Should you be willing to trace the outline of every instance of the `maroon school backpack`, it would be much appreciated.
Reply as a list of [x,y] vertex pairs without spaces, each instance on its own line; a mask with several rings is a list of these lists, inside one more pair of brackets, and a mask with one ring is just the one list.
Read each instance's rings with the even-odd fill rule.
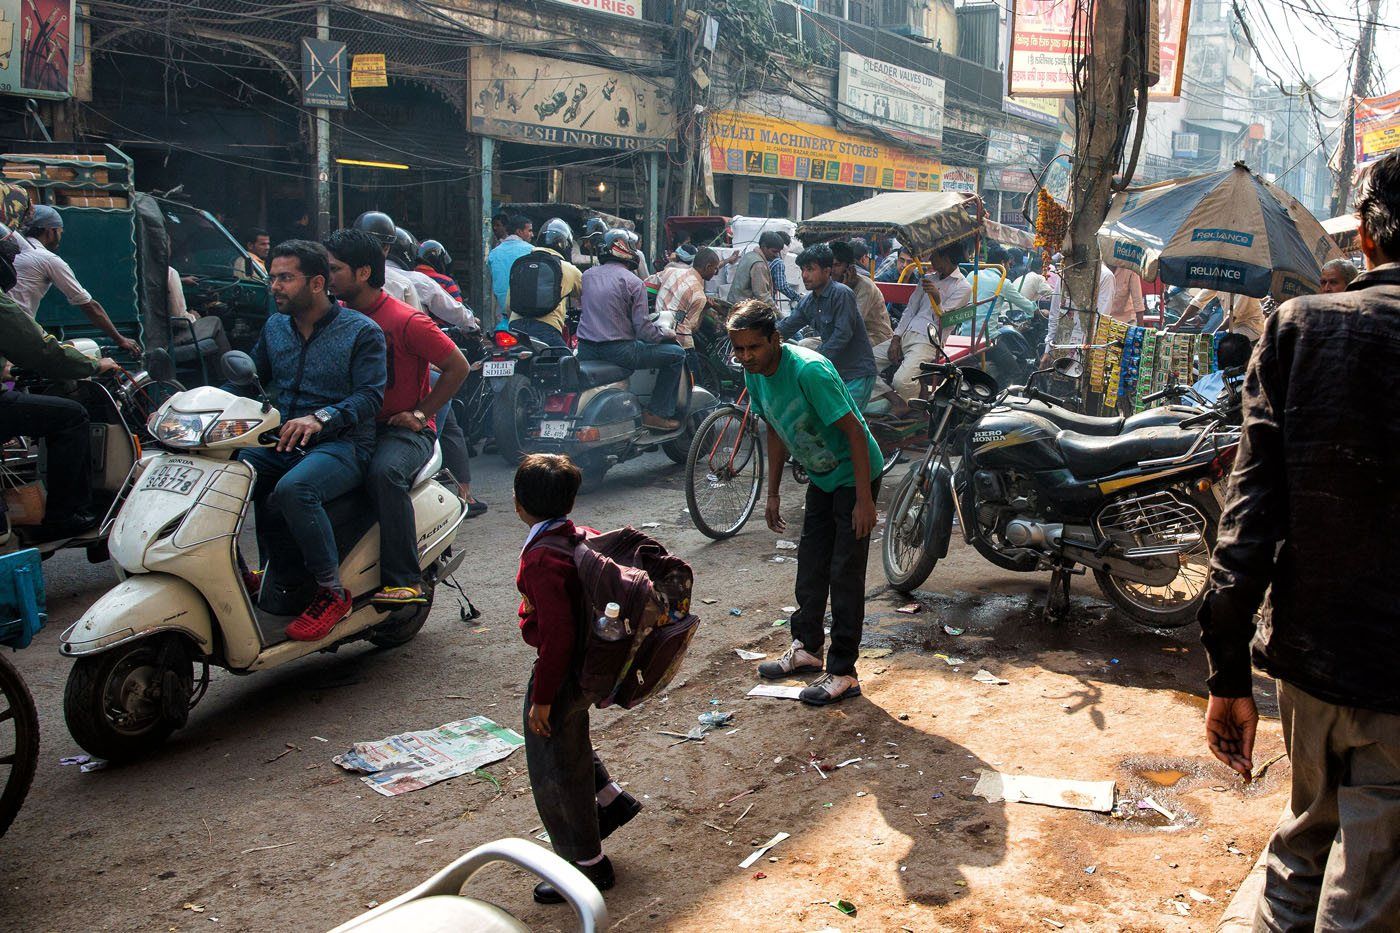
[[[540,539],[537,545],[571,555],[580,576],[584,604],[581,611],[577,674],[583,694],[600,709],[615,705],[629,710],[665,688],[677,673],[700,621],[690,610],[693,574],[688,563],[669,554],[663,544],[630,526],[604,533],[578,533],[571,546],[556,535]],[[612,642],[600,638],[593,632],[593,624],[610,601],[617,603],[631,636]]]

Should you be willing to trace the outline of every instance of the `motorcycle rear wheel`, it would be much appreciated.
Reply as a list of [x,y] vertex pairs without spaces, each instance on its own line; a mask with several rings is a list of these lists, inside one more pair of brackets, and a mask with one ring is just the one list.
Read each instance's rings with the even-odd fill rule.
[[1204,517],[1204,534],[1196,544],[1181,554],[1181,567],[1176,578],[1165,586],[1153,587],[1119,579],[1104,571],[1094,570],[1095,580],[1105,596],[1117,609],[1134,622],[1151,628],[1172,629],[1183,627],[1195,621],[1208,591],[1210,557],[1215,544],[1220,509],[1212,495],[1193,496],[1189,500]]
[[527,452],[525,448],[525,426],[528,413],[536,399],[537,392],[525,376],[516,375],[508,378],[505,384],[492,403],[492,423],[498,452],[508,465],[515,466]]
[[923,584],[936,566],[938,558],[928,547],[928,523],[939,519],[931,513],[926,483],[920,483],[921,471],[917,463],[907,473],[895,492],[887,513],[887,521],[882,546],[882,559],[887,580],[897,591],[908,594]]
[[[18,812],[32,784],[39,753],[39,726],[35,704],[29,691],[21,676],[8,660],[0,655],[0,700],[4,705],[0,709],[0,774],[4,774],[4,780],[0,787],[0,836],[4,835]],[[13,742],[2,739],[8,733],[13,733]]]

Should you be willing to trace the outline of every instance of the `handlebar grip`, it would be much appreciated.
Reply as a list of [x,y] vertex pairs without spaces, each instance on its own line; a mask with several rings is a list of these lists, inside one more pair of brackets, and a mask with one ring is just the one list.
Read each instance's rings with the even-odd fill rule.
[[280,427],[261,432],[257,439],[259,444],[267,446],[274,445],[278,442],[279,438]]
[[925,374],[932,374],[955,375],[957,372],[956,364],[926,361],[920,364],[920,371]]
[[1032,386],[1026,388],[1027,396],[1035,400],[1039,400],[1047,404],[1062,407],[1069,407],[1068,401]]
[[1145,395],[1142,401],[1147,404],[1162,400],[1170,395],[1174,394],[1165,389]]
[[1215,411],[1208,411],[1184,420],[1179,423],[1179,427],[1183,429],[1187,429],[1206,425],[1215,421],[1220,417]]

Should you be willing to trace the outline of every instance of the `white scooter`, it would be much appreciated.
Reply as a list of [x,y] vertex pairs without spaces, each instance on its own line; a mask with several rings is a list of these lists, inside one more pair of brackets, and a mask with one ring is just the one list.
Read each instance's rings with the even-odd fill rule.
[[[368,601],[380,585],[379,536],[372,506],[360,490],[327,504],[341,556],[340,574],[354,601],[353,613],[319,642],[288,641],[284,630],[315,589],[298,561],[275,551],[256,599],[248,594],[235,551],[254,490],[256,470],[234,458],[240,449],[274,444],[282,416],[264,400],[251,357],[236,351],[224,356],[230,382],[256,389],[260,400],[237,396],[210,386],[173,395],[151,418],[150,431],[161,450],[143,456],[132,468],[108,523],[108,547],[121,580],[62,635],[61,653],[75,659],[65,690],[65,718],[75,741],[91,754],[109,760],[131,759],[153,750],[184,722],[207,688],[210,664],[239,674],[265,670],[362,638],[384,648],[408,642],[426,622],[436,585],[456,570],[464,556],[450,547],[467,509],[450,487],[437,480],[442,463],[438,449],[414,480],[412,491],[420,566],[428,604],[384,612]],[[201,679],[193,678],[194,662],[203,666]]]

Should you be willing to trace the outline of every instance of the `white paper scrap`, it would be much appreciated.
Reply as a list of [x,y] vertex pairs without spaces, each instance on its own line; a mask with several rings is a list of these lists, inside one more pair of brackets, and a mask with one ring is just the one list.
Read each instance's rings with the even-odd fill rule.
[[1035,804],[1099,812],[1109,812],[1113,809],[1116,787],[1114,781],[1099,781],[1095,782],[1048,778],[1025,775],[1010,775],[991,770],[978,769],[978,779],[972,793],[991,802],[1003,801]]
[[745,869],[750,867],[767,854],[769,850],[786,839],[790,838],[790,834],[783,832],[779,832],[764,844],[750,854],[745,860],[741,862],[739,867]]
[[734,648],[735,652],[739,658],[747,661],[751,661],[763,659],[767,657],[767,653],[754,651],[741,648]]
[[978,682],[995,685],[1008,685],[1009,681],[998,677],[983,669],[979,669],[972,679]]
[[762,697],[788,699],[796,700],[800,698],[801,691],[805,688],[798,686],[760,684],[755,686],[748,692],[747,697]]

